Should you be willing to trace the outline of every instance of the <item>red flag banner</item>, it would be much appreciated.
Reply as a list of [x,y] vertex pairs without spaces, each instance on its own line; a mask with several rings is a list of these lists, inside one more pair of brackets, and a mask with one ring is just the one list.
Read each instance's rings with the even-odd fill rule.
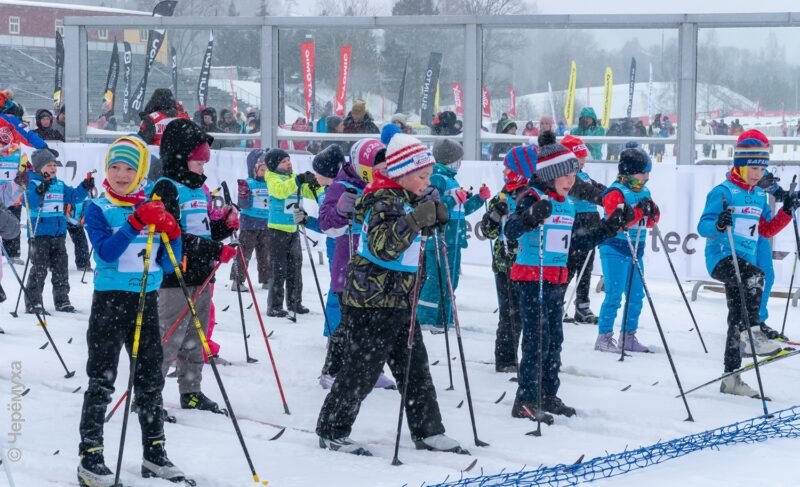
[[510,84],[509,89],[509,101],[508,116],[513,119],[516,119],[517,115],[516,110],[516,96],[514,88]]
[[451,86],[452,86],[455,108],[455,113],[458,118],[463,118],[464,113],[463,102],[463,91],[460,83],[453,82]]
[[491,118],[491,103],[490,94],[487,88],[484,85],[482,88],[482,101],[481,99],[483,117]]
[[305,100],[306,119],[311,121],[313,100],[314,72],[314,40],[301,42],[301,61]]
[[351,46],[340,46],[340,70],[337,91],[334,106],[334,112],[337,116],[344,117],[345,113],[345,107],[351,60]]

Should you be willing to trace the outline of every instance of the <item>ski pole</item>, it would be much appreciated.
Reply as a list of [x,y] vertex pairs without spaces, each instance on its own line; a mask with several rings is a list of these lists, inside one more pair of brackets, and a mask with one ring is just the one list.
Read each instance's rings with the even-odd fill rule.
[[663,237],[659,229],[657,224],[654,224],[653,231],[657,236],[662,248],[666,256],[671,270],[682,297],[693,322],[694,327],[696,331],[706,354],[708,353],[708,351],[692,309],[683,289],[683,288],[663,239]]
[[202,345],[202,347],[208,357],[208,362],[211,367],[236,433],[252,475],[253,481],[267,486],[267,480],[261,482],[256,472],[240,428],[217,367],[215,359],[211,351],[196,310],[185,282],[178,262],[171,246],[170,241],[166,233],[161,232],[161,241],[165,247],[170,260],[173,266],[176,277],[179,283],[189,307],[197,333]]
[[411,297],[411,307],[410,320],[407,343],[407,359],[405,367],[404,381],[401,393],[401,398],[399,410],[394,455],[391,464],[395,466],[403,464],[398,457],[401,432],[402,428],[404,408],[407,395],[411,364],[411,360],[416,319],[422,274],[424,267],[425,247],[428,237],[424,232],[421,237],[420,248],[418,259],[418,265]]
[[[30,262],[33,245],[33,240],[36,236],[43,206],[44,200],[44,196],[43,194],[40,203],[39,212],[37,213],[36,222],[34,225],[31,224],[30,209],[27,196],[27,192],[23,192],[23,197],[25,202],[27,223],[28,223],[27,228],[29,234],[28,243],[28,251],[21,281],[22,282],[20,290],[18,294],[14,311],[10,313],[13,317],[18,318],[18,309],[23,291],[25,278],[26,278]],[[33,233],[29,232],[33,226]]]
[[[447,301],[442,275],[442,268],[439,247],[439,241],[436,237],[433,242],[435,251],[436,270],[437,274],[440,293],[440,303],[438,303],[438,308],[440,312],[440,321],[444,328],[444,333],[446,349],[449,380],[449,386],[446,390],[450,391],[454,390],[452,371],[450,346],[449,339],[449,323],[447,323],[446,312],[445,308]],[[437,237],[439,231],[437,228]]]
[[643,272],[638,259],[638,255],[628,233],[625,233],[629,249],[632,251],[633,264],[641,280],[644,292],[650,307],[663,345],[675,379],[686,409],[688,416],[685,421],[693,422],[694,420],[687,401],[675,364],[659,319],[650,293],[646,284]]
[[[731,252],[732,261],[734,266],[736,280],[739,291],[740,303],[740,310],[745,324],[753,358],[754,369],[755,369],[764,416],[768,416],[768,410],[761,376],[759,363],[754,342],[746,301],[746,296],[739,266],[738,259],[735,247],[735,242],[731,226],[727,226],[726,231]],[[728,204],[723,195],[723,210],[727,212]]]
[[[88,270],[88,265],[84,270],[81,279],[81,283],[86,284],[85,277]],[[91,263],[91,259],[93,255],[93,245],[91,249],[90,248],[90,253],[88,259]]]
[[[444,235],[437,230],[438,235],[441,243],[442,259],[444,265],[446,276],[446,280],[453,316],[454,325],[461,362],[465,388],[474,438],[475,446],[489,446],[489,444],[478,439],[474,410],[471,395],[463,344],[454,293],[449,265],[448,257]],[[448,363],[450,358],[448,356]]]
[[567,309],[569,305],[572,301],[576,293],[581,281],[589,262],[594,256],[595,247],[593,247],[590,251],[583,263],[576,280],[576,284],[574,288],[570,291],[570,295],[568,299],[564,302],[564,318],[568,317]]
[[[69,371],[52,337],[49,332],[44,316],[41,316],[35,308],[34,312],[39,324],[46,335],[48,340],[57,356],[66,373],[64,377],[69,378],[73,377],[75,373],[74,371]],[[21,292],[25,292],[26,299],[31,300],[27,290],[24,285],[4,245],[0,245],[0,248],[8,263],[12,272],[20,286]]]
[[148,226],[148,235],[144,255],[143,270],[143,274],[137,312],[135,320],[135,325],[130,357],[130,370],[126,394],[125,408],[123,414],[123,420],[120,438],[120,444],[118,452],[115,474],[114,485],[118,485],[120,475],[131,402],[131,393],[133,388],[136,368],[139,350],[141,331],[146,301],[146,291],[150,265],[153,242],[155,230],[155,225],[152,224]]
[[[302,231],[306,249],[311,266],[315,282],[316,287],[323,312],[325,323],[325,327],[330,338],[333,335],[331,330],[324,299],[312,254],[309,239],[305,225],[299,225]],[[302,199],[298,197],[298,208],[302,210]],[[317,198],[316,190],[312,188],[311,189],[315,199]],[[298,187],[298,193],[301,191]]]
[[537,358],[536,368],[537,378],[537,400],[536,411],[537,429],[529,434],[533,436],[542,437],[541,423],[541,419],[543,415],[542,406],[542,390],[543,368],[543,333],[544,323],[543,310],[544,306],[543,291],[543,258],[544,222],[539,226],[538,245],[538,257],[539,261],[538,270],[538,291]]
[[[796,245],[796,257],[794,261],[792,274],[789,291],[787,298],[787,302],[781,330],[781,335],[784,334],[788,312],[789,302],[791,298],[793,281],[795,276],[795,272],[797,264],[797,260],[800,259],[800,232],[798,228],[797,218],[795,209],[792,212],[793,227]],[[790,192],[794,192],[797,185],[797,175],[795,175],[790,185]]]
[[[629,269],[628,280],[626,286],[626,299],[623,312],[621,331],[622,338],[620,345],[620,357],[619,361],[623,362],[626,355],[625,350],[625,346],[627,331],[627,321],[630,303],[630,295],[632,288],[634,273],[635,261],[637,263],[638,251],[642,229],[646,227],[647,217],[643,217],[636,232],[636,245],[630,247],[636,255],[632,257],[631,265]],[[624,232],[628,240],[630,240],[627,228]]]

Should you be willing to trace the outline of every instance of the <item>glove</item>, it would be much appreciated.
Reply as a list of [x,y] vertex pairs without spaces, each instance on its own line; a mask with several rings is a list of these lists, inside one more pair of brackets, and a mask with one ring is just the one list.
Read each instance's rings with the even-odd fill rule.
[[250,199],[252,196],[252,192],[246,180],[239,179],[237,180],[238,188],[238,197],[241,199]]
[[355,203],[358,198],[358,194],[353,192],[345,191],[339,198],[336,204],[336,210],[339,215],[343,217],[349,218],[353,213],[355,209]]
[[42,182],[35,190],[36,194],[40,196],[44,196],[47,192],[51,184],[50,179],[46,179],[42,181]]
[[23,188],[27,188],[30,181],[30,176],[27,170],[17,171],[17,174],[14,179],[14,182],[18,185]]
[[453,196],[455,200],[456,205],[463,205],[469,197],[469,193],[466,191],[462,189],[458,189],[454,191]]
[[128,221],[135,230],[140,231],[147,225],[153,224],[158,225],[162,224],[165,218],[166,212],[163,202],[159,201],[150,201],[141,205],[128,217]]
[[482,185],[478,193],[481,200],[486,201],[490,199],[491,197],[491,191],[488,186],[484,185]]
[[417,206],[411,214],[406,215],[405,219],[408,225],[415,233],[420,231],[421,229],[434,226],[437,222],[438,213],[437,208],[437,203],[433,201],[424,201],[417,205]]
[[496,223],[500,223],[503,217],[507,216],[509,213],[509,207],[507,202],[503,200],[500,200],[492,206],[492,210],[488,214],[489,218]]
[[238,230],[240,226],[239,218],[239,214],[235,207],[231,206],[227,206],[227,207],[223,209],[223,217],[225,220],[225,224],[228,229]]
[[440,194],[437,188],[433,186],[429,186],[422,192],[421,199],[424,201],[430,200],[433,201],[440,201]]
[[732,217],[732,213],[731,209],[726,209],[718,215],[716,223],[716,227],[720,232],[724,232],[727,227],[731,226],[733,222]]
[[650,219],[655,218],[659,213],[658,207],[656,205],[650,198],[646,198],[641,200],[637,203],[636,208],[640,209],[644,216]]
[[156,231],[160,233],[166,233],[169,240],[173,241],[180,237],[182,233],[181,227],[175,219],[169,212],[165,212],[163,221],[159,224],[156,225]]
[[442,226],[449,222],[449,210],[447,206],[443,203],[437,201],[435,202],[436,208],[436,219],[437,225]]
[[757,186],[768,191],[768,192],[772,192],[778,185],[781,179],[770,172],[768,170],[757,184]]
[[783,205],[782,210],[789,215],[793,215],[794,211],[800,207],[800,195],[796,192],[786,191],[783,200]]
[[295,225],[305,225],[308,218],[308,214],[301,208],[298,207],[293,210],[293,221]]
[[223,245],[222,249],[220,254],[219,261],[223,263],[227,263],[231,261],[235,257],[237,253],[237,249],[229,245]]
[[545,219],[549,217],[552,213],[552,204],[548,199],[544,199],[538,201],[526,210],[523,216],[523,222],[532,229],[543,223]]
[[611,233],[615,234],[619,231],[626,229],[629,223],[635,219],[635,213],[633,207],[625,203],[624,206],[615,210],[606,220],[606,223]]
[[93,177],[89,177],[82,181],[80,185],[85,189],[88,191],[90,191],[95,188],[95,181]]
[[309,186],[313,190],[318,189],[320,186],[318,182],[314,173],[309,171],[304,172],[304,173],[296,175],[296,182],[298,186],[305,184]]

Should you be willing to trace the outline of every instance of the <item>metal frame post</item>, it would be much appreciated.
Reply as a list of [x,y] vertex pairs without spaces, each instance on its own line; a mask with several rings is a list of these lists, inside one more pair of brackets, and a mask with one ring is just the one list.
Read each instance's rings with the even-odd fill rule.
[[679,37],[679,62],[680,70],[678,84],[678,148],[677,164],[686,165],[695,163],[695,129],[697,82],[697,51],[698,31],[697,24],[689,22],[684,22],[680,24]]

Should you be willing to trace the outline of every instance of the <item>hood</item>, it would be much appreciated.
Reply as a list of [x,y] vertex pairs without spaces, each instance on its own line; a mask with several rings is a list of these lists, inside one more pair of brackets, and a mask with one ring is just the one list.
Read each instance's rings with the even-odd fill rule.
[[216,125],[218,120],[217,117],[217,113],[215,109],[211,107],[206,107],[208,108],[203,109],[200,114],[200,118],[201,122],[204,115],[210,115],[212,118],[212,122],[215,126]]
[[514,120],[510,119],[506,119],[499,123],[498,129],[499,133],[504,133],[511,125],[517,126],[516,122]]
[[177,115],[176,101],[170,89],[164,88],[158,88],[153,93],[151,97],[140,114],[140,116],[149,114],[155,112],[164,112],[170,115]]
[[255,172],[255,168],[259,158],[264,158],[266,151],[259,149],[255,149],[249,153],[246,160],[248,177],[256,178]]
[[[187,166],[189,156],[193,150],[204,142],[211,145],[214,139],[193,122],[185,119],[176,119],[168,124],[162,136],[159,150],[163,165],[163,176],[191,186],[198,175],[189,172]],[[184,179],[190,182],[184,183]]]
[[51,120],[51,126],[48,128],[51,128],[54,121],[54,117],[51,111],[47,109],[39,109],[36,113],[36,124],[37,128],[41,129],[40,120],[44,117],[49,117]]
[[597,117],[595,112],[593,108],[591,107],[585,107],[580,110],[579,118],[585,117],[589,117],[593,119],[596,124],[597,121]]

